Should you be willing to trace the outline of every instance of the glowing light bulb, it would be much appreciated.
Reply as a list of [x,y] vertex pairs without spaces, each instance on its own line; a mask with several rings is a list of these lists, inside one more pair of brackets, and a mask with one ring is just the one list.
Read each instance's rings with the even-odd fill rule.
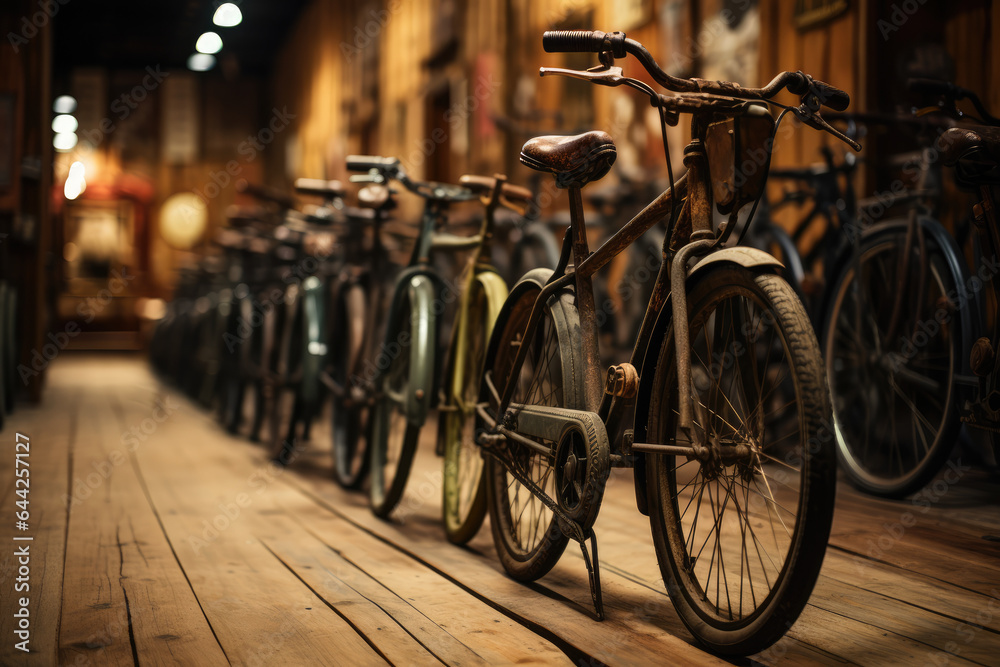
[[74,116],[66,114],[59,114],[53,120],[51,126],[54,132],[59,133],[74,133],[78,127],[78,121]]
[[70,132],[66,133],[56,133],[53,139],[53,145],[57,152],[67,152],[73,149],[77,145],[78,139],[77,134]]
[[221,27],[232,27],[241,23],[242,19],[242,13],[238,6],[232,3],[223,3],[216,10],[213,17],[213,23]]
[[217,53],[222,49],[223,43],[221,38],[216,32],[206,32],[199,37],[196,43],[196,49],[199,53],[206,54],[213,54]]
[[208,54],[197,53],[190,56],[187,62],[187,67],[193,71],[200,72],[210,70],[216,63],[215,56]]
[[76,99],[69,95],[63,95],[55,98],[53,105],[53,111],[58,114],[71,114],[76,109],[77,105]]

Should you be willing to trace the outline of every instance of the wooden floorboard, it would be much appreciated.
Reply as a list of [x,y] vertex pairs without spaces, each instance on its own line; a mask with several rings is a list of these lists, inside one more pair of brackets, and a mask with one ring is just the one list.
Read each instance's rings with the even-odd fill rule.
[[[598,522],[606,621],[594,619],[583,558],[573,542],[551,574],[528,586],[507,578],[495,554],[488,522],[465,549],[446,543],[440,523],[440,460],[433,455],[434,420],[422,436],[418,458],[402,504],[389,522],[373,517],[363,494],[343,491],[331,481],[326,423],[316,424],[313,445],[286,471],[269,464],[262,448],[224,433],[206,412],[159,385],[140,358],[66,353],[52,365],[45,406],[21,409],[10,417],[0,439],[12,445],[15,431],[31,436],[31,654],[13,649],[12,597],[18,566],[10,548],[0,558],[2,664],[508,664],[720,664],[726,662],[701,650],[681,624],[663,587],[646,519],[636,509],[630,472],[614,471]],[[841,483],[833,532],[819,581],[802,616],[781,641],[762,654],[732,664],[847,664],[1000,665],[1000,543],[983,537],[1000,534],[1000,483],[996,476],[969,466],[958,452],[951,475],[937,479],[924,494],[902,502],[869,498]],[[13,456],[0,458],[0,501],[14,510]],[[12,520],[0,529],[0,537],[13,544]]]

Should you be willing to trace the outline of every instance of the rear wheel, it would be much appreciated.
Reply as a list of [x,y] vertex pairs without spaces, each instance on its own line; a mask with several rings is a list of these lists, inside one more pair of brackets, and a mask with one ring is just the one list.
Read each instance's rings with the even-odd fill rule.
[[[847,264],[834,285],[825,323],[825,356],[834,410],[839,423],[838,454],[842,469],[854,485],[871,494],[901,498],[922,488],[940,470],[955,443],[960,426],[956,393],[952,380],[961,352],[960,320],[948,295],[960,294],[958,282],[948,267],[943,250],[928,237],[926,241],[924,278],[920,277],[921,260],[916,247],[904,251],[906,233],[902,231],[873,237],[862,242],[857,261]],[[891,341],[888,336],[896,299],[901,299],[898,324]],[[898,271],[904,252],[910,252],[908,272],[900,284]]]
[[334,458],[334,475],[337,482],[345,488],[357,488],[366,476],[369,464],[366,448],[368,437],[367,430],[370,414],[368,400],[371,395],[370,387],[375,378],[362,377],[359,361],[363,349],[366,316],[366,290],[359,284],[353,283],[346,286],[338,305],[334,329],[339,332],[339,337],[333,341],[332,349],[334,356],[331,370],[334,382],[341,388],[342,393],[333,397],[332,434]]
[[303,308],[296,286],[292,285],[286,297],[286,305],[281,308],[282,316],[278,318],[276,343],[270,380],[267,415],[268,419],[267,437],[272,458],[283,465],[290,463],[296,455],[296,448],[301,445],[297,427],[303,422],[302,407],[299,393],[302,377]]
[[[523,338],[532,307],[544,281],[525,279],[514,288],[495,326],[484,368],[494,383],[498,395],[503,395],[508,380],[516,383],[511,403],[580,409],[584,407],[583,366],[579,317],[569,292],[552,297],[546,306],[534,335],[529,339]],[[556,564],[569,539],[561,530],[556,516],[541,500],[511,474],[498,457],[502,456],[528,480],[551,498],[557,497],[554,457],[545,455],[514,441],[504,444],[509,453],[490,454],[486,461],[487,495],[494,542],[502,564],[511,577],[520,581],[532,581],[544,575]],[[486,382],[485,373],[479,399],[487,404],[487,409],[496,420],[498,407]],[[528,345],[527,356],[519,374],[509,379],[518,348]],[[477,430],[489,429],[482,419],[477,419]]]
[[[813,590],[826,548],[834,505],[836,476],[832,419],[819,348],[803,305],[779,275],[755,275],[742,267],[726,266],[701,277],[688,291],[694,433],[707,443],[714,456],[648,455],[646,464],[651,526],[660,570],[672,601],[685,625],[700,642],[719,653],[746,655],[760,651],[778,640],[796,620]],[[660,349],[651,397],[647,432],[654,443],[684,446],[690,439],[679,427],[676,360],[672,331]],[[790,430],[789,419],[773,420],[771,415],[795,416]]]
[[[456,393],[452,398],[452,410],[443,412],[439,437],[443,440],[444,452],[443,514],[447,537],[453,543],[464,544],[475,535],[482,523],[487,509],[485,483],[483,475],[484,461],[475,439],[477,428],[476,405],[478,401],[480,384],[490,335],[502,303],[492,303],[486,290],[478,281],[473,283],[465,329],[458,334],[464,338],[456,344],[452,354],[458,357],[451,360],[452,374],[448,377],[449,388]],[[456,391],[455,373],[461,378],[461,385]]]

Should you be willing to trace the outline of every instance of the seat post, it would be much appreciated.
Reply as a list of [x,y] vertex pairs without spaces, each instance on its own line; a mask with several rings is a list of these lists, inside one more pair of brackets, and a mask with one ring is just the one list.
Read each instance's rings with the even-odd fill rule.
[[[592,276],[575,273],[577,307],[580,317],[582,343],[585,360],[584,384],[585,390],[585,409],[596,412],[599,408],[603,394],[601,362],[597,337],[597,317],[592,280]],[[570,208],[574,271],[590,254],[584,217],[581,190],[580,186],[574,185],[568,188]]]

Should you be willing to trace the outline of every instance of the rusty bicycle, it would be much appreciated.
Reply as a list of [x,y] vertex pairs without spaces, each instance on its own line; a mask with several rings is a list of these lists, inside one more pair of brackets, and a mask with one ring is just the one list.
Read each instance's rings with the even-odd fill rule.
[[[819,345],[803,305],[780,274],[780,263],[762,250],[725,246],[743,206],[760,202],[776,126],[767,106],[775,106],[810,126],[861,148],[823,120],[820,108],[847,109],[849,95],[801,72],[784,72],[762,88],[669,76],[644,47],[621,32],[545,32],[542,44],[547,52],[594,52],[601,64],[585,71],[542,67],[541,76],[562,75],[606,86],[627,86],[646,94],[659,113],[671,185],[594,252],[588,248],[580,189],[607,174],[617,155],[611,136],[601,131],[533,138],[520,151],[523,164],[551,175],[569,194],[571,217],[557,268],[531,270],[513,287],[495,325],[486,356],[477,409],[477,439],[486,460],[487,495],[494,542],[503,567],[515,580],[532,581],[550,571],[571,539],[580,544],[598,617],[604,617],[595,524],[611,467],[633,467],[637,508],[649,516],[660,572],[679,616],[698,642],[719,653],[750,655],[781,638],[799,615],[815,584],[825,551],[834,509],[836,463],[833,420]],[[605,383],[598,349],[592,276],[653,225],[667,221],[662,262],[629,362],[609,367]],[[673,179],[665,126],[676,124],[681,113],[691,115],[691,140],[684,152],[685,175]],[[668,95],[623,74],[613,61],[632,54]],[[782,105],[772,98],[784,89],[799,97],[798,105]],[[716,225],[713,208],[726,218]]]

